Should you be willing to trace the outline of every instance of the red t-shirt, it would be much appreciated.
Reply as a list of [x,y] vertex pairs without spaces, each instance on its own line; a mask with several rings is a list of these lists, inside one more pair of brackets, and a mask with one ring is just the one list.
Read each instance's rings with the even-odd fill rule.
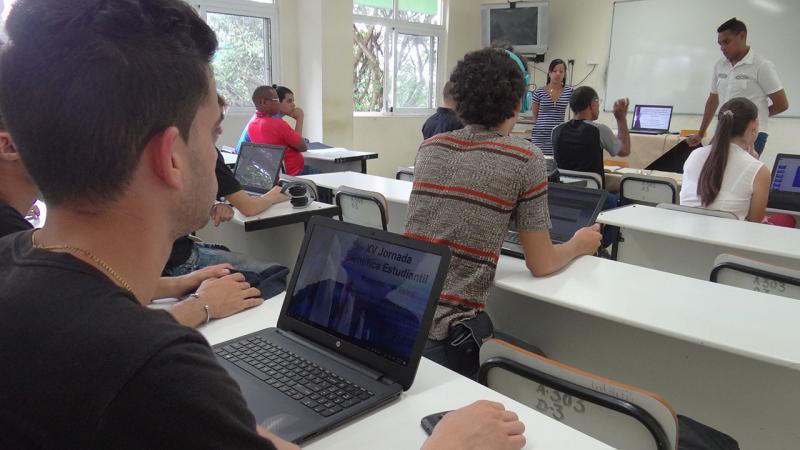
[[274,118],[264,113],[257,112],[255,117],[248,125],[248,132],[251,142],[259,144],[280,145],[286,148],[284,155],[284,163],[287,174],[293,176],[299,175],[304,166],[304,158],[301,152],[298,151],[292,146],[302,139],[301,135],[294,130],[288,123],[281,119]]

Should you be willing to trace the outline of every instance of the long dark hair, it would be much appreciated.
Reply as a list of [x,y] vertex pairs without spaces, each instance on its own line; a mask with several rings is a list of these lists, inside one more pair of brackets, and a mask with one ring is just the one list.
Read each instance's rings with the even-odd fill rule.
[[743,135],[750,123],[758,117],[758,109],[753,102],[745,98],[737,97],[723,104],[719,111],[717,127],[713,138],[711,151],[701,171],[698,183],[697,192],[701,199],[701,205],[707,206],[714,202],[719,193],[728,158],[731,139]]
[[567,66],[565,62],[561,59],[555,59],[553,60],[552,60],[549,66],[547,77],[547,84],[551,83],[550,82],[550,72],[551,72],[559,65],[564,65],[565,71],[565,75],[563,80],[562,81],[562,87],[566,85],[566,72]]

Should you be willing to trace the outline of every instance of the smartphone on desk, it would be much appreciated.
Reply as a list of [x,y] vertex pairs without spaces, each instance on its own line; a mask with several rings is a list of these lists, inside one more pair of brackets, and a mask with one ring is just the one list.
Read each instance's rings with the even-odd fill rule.
[[452,411],[445,411],[436,413],[423,417],[421,421],[421,425],[423,429],[429,436],[432,434],[433,430],[439,422],[445,415]]

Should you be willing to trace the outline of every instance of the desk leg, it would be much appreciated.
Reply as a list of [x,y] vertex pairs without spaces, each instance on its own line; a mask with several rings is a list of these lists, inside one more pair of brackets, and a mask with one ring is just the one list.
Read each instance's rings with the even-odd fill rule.
[[366,159],[362,159],[361,162],[361,173],[367,174],[367,161]]

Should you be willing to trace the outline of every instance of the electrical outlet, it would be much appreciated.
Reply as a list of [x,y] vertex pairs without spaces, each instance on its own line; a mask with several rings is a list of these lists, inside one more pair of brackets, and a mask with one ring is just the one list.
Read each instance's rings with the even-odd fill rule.
[[589,57],[591,58],[587,58],[586,63],[586,65],[591,66],[595,66],[599,64],[598,60],[595,58]]

